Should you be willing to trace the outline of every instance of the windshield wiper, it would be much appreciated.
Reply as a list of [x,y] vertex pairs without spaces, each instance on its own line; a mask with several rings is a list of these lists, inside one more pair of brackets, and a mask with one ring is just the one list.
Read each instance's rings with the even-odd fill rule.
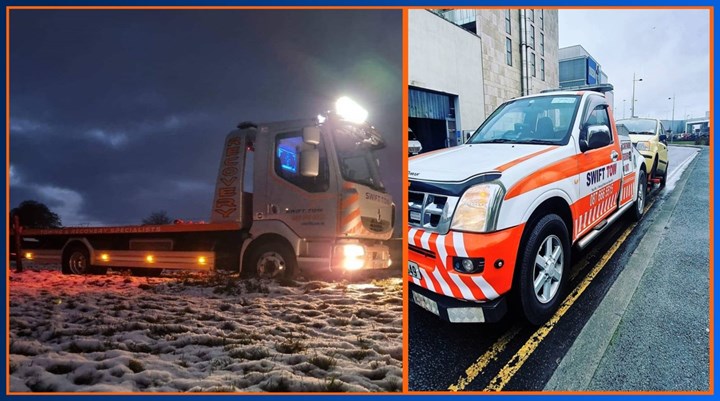
[[485,143],[499,143],[516,142],[516,140],[501,138],[497,138],[493,139],[480,142],[475,142],[476,144]]
[[517,143],[528,144],[556,144],[557,142],[553,140],[541,139],[528,139],[530,140],[525,140]]

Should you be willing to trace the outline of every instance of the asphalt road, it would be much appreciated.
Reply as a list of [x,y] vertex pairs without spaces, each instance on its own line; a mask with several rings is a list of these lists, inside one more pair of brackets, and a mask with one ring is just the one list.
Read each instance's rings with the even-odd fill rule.
[[[633,224],[629,218],[620,219],[604,235],[583,251],[573,253],[571,272],[570,292],[565,302],[568,306],[560,317],[539,328],[520,323],[520,317],[508,315],[501,322],[489,324],[449,324],[411,303],[409,310],[409,391],[481,391],[485,390],[520,391],[541,391],[552,377],[556,369],[630,258],[636,248],[655,221],[654,216],[672,192],[681,176],[679,169],[684,169],[698,152],[698,148],[682,147],[669,147],[670,168],[667,188],[663,190],[655,189],[649,197],[645,216],[639,224]],[[683,246],[707,246],[707,242],[696,241]],[[708,204],[698,208],[698,213],[707,213]]]

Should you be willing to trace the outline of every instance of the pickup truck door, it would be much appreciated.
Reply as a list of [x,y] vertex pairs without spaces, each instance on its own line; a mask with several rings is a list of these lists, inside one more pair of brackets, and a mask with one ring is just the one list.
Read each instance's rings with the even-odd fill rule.
[[[577,222],[574,231],[574,239],[580,238],[617,209],[622,177],[622,153],[616,129],[610,117],[607,103],[599,97],[591,97],[585,110],[581,138],[587,140],[589,148],[579,156],[579,164],[582,170],[578,180],[580,198],[574,210],[574,218]],[[605,126],[610,134],[608,139],[607,134],[594,136],[588,133],[591,127]]]

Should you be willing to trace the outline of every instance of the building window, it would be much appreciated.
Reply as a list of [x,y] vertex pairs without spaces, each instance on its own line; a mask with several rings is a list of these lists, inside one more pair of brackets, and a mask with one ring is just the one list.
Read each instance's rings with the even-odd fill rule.
[[540,29],[543,30],[544,30],[544,11],[545,10],[541,9],[538,11],[540,12],[539,15]]
[[544,35],[541,31],[540,36],[540,51],[542,56],[546,55],[545,54],[544,49]]
[[531,61],[532,76],[535,77],[536,77],[536,58],[535,53],[531,53],[530,61]]
[[545,64],[544,59],[541,58],[540,64],[541,80],[544,81],[545,81]]
[[505,26],[506,32],[507,34],[511,34],[511,11],[509,10],[505,10]]
[[528,12],[528,14],[530,21],[534,22],[535,21],[534,18],[534,11],[533,9],[529,9]]
[[530,26],[530,33],[529,46],[533,49],[535,49],[535,33],[534,26]]
[[510,38],[506,38],[506,61],[507,65],[512,66],[512,42]]

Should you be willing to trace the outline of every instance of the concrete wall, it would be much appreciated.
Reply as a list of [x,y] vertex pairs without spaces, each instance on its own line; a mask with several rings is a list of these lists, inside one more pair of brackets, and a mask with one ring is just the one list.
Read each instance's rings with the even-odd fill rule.
[[[511,34],[506,34],[505,23],[505,9],[479,9],[477,13],[477,31],[483,42],[483,69],[485,93],[485,112],[487,116],[502,103],[512,98],[522,95],[521,81],[523,65],[521,57],[521,47],[520,10],[516,9],[510,10]],[[542,30],[539,17],[540,10],[535,10],[534,22],[527,20],[528,31],[530,26],[535,26],[535,49],[528,49],[528,64],[531,52],[536,54],[536,77],[532,77],[532,70],[528,69],[530,76],[530,93],[537,93],[544,89],[559,88],[558,45],[558,10],[545,10],[544,12],[544,24]],[[508,66],[506,60],[506,38],[511,38],[513,51],[512,66]],[[540,44],[540,33],[544,34],[545,53],[541,55]],[[541,76],[541,59],[545,59],[545,81]]]
[[412,9],[409,13],[409,29],[408,36],[409,58],[408,67],[409,85],[451,94],[458,96],[458,107],[456,111],[457,130],[475,130],[484,120],[484,104],[482,42],[479,37],[426,10]]

